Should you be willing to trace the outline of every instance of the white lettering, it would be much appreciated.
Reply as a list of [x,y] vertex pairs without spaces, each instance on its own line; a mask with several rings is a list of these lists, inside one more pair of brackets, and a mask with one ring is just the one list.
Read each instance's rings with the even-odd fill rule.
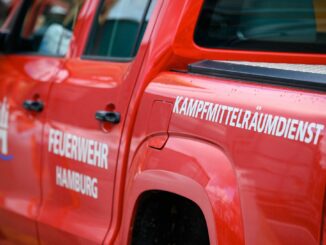
[[[256,106],[257,111],[253,113],[252,111],[225,105],[215,104],[209,101],[190,99],[186,97],[177,96],[174,104],[173,113],[180,114],[186,116],[200,119],[219,124],[224,124],[231,127],[235,127],[247,130],[274,136],[307,143],[308,144],[312,143],[317,145],[325,127],[324,125],[313,122],[307,122],[300,120],[271,114],[261,113],[262,106]],[[98,162],[100,158],[101,164],[98,164],[98,167],[108,168],[107,158],[108,150],[107,145],[97,148],[97,142],[82,142],[79,148],[83,148],[83,144],[87,144],[88,156],[87,160],[90,164]],[[60,141],[61,135],[57,133],[50,132],[49,137],[49,150],[55,152]],[[75,152],[81,154],[79,150],[76,150],[74,138],[72,136],[71,149],[71,155],[74,156]],[[68,138],[66,143],[69,152],[69,141]],[[178,108],[182,101],[181,109]],[[78,159],[81,159],[80,155],[78,155]],[[102,152],[100,157],[99,152]],[[84,157],[80,160],[83,161]]]
[[198,105],[198,100],[194,101],[193,99],[190,99],[188,106],[187,112],[186,114],[190,117],[195,117],[195,113]]
[[[217,108],[220,106],[217,104],[214,105],[214,104],[210,103],[206,116],[206,120],[211,121],[213,121],[217,112]],[[213,108],[213,104],[214,106]]]
[[179,113],[180,114],[186,115],[187,108],[188,102],[188,98],[185,98],[182,105],[180,110]]
[[239,109],[238,108],[234,108],[232,112],[229,125],[233,127],[235,126],[235,121],[237,117],[237,114],[235,114],[239,112]]
[[286,118],[282,117],[279,117],[278,124],[276,129],[275,136],[280,137],[284,134],[286,128],[286,124],[287,122]]
[[294,119],[292,119],[290,125],[288,134],[287,138],[288,136],[288,139],[294,140],[295,138],[295,133],[297,129],[297,128],[294,126],[298,124],[298,120]]
[[50,128],[49,132],[48,147],[48,151],[53,153],[53,154],[68,158],[69,159],[77,161],[101,168],[108,169],[108,157],[109,149],[108,145],[98,142],[94,140],[88,139],[75,135]]
[[199,113],[201,113],[203,109],[204,105],[204,101],[200,100],[198,104],[197,109],[195,116],[197,118]]
[[97,178],[93,178],[87,175],[82,174],[74,171],[57,166],[56,167],[56,185],[82,194],[93,198],[96,199],[98,198],[98,182]]
[[318,141],[320,134],[322,131],[323,129],[324,131],[324,125],[320,124],[317,124],[316,126],[316,130],[314,142],[315,146],[318,142]]
[[181,96],[177,96],[177,98],[176,98],[173,110],[173,113],[175,113],[179,114],[179,105],[180,101],[184,98]]

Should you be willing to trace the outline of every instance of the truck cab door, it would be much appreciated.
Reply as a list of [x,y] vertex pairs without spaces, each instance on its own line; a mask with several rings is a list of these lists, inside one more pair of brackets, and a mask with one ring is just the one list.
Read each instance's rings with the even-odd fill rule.
[[63,62],[63,56],[67,49],[56,46],[46,46],[46,38],[49,33],[50,26],[63,24],[64,19],[70,7],[67,1],[24,1],[20,9],[20,14],[13,26],[14,33],[9,34],[13,38],[11,43],[6,43],[7,50],[5,54],[0,54],[0,243],[9,241],[15,244],[34,244],[38,242],[36,222],[41,202],[41,188],[40,190],[42,166],[41,161],[42,135],[46,112],[48,112],[47,103],[50,87]]
[[[102,244],[110,225],[116,203],[114,199],[115,185],[121,181],[117,176],[118,167],[117,165],[120,142],[127,111],[132,92],[146,51],[145,45],[137,51],[156,1],[145,0],[124,0],[112,1],[108,0],[101,3],[98,11],[92,8],[92,4],[85,7],[77,21],[76,29],[84,29],[83,24],[88,12],[99,13],[94,18],[87,44],[80,57],[79,56],[68,58],[56,79],[51,90],[48,106],[49,111],[44,132],[44,141],[46,146],[43,150],[43,163],[42,190],[43,202],[39,219],[39,231],[41,242],[47,244]],[[145,39],[149,40],[150,30],[146,30]]]

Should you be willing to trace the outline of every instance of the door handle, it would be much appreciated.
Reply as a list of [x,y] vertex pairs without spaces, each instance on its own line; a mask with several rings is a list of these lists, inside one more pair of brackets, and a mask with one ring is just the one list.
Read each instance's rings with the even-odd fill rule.
[[108,122],[114,124],[118,124],[120,121],[121,117],[119,112],[105,111],[97,111],[95,116],[98,121],[104,122]]
[[26,110],[31,111],[40,112],[44,109],[44,105],[42,101],[29,100],[25,100],[27,101],[24,101],[23,106]]

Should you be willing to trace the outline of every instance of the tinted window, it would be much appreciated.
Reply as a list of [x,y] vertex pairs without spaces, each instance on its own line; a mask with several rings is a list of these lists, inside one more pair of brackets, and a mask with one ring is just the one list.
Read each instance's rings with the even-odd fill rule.
[[195,42],[201,46],[213,48],[221,48],[244,49],[274,51],[311,52],[326,52],[326,0],[220,0],[206,0],[203,7],[196,29],[195,36]]
[[91,56],[114,58],[130,58],[135,56],[144,33],[151,13],[154,5],[156,1],[144,0],[108,0],[103,2],[98,15],[97,16],[93,27],[93,31],[90,37],[88,47],[86,51],[86,55]]
[[78,14],[83,4],[83,0],[58,0],[54,1],[40,1],[30,7],[25,20],[22,34],[23,38],[23,44],[20,51],[39,53],[45,55],[56,55],[60,56],[65,55],[68,49]]
[[12,20],[13,15],[12,17],[13,12],[17,11],[17,8],[21,2],[20,0],[0,0],[0,29],[3,30],[9,30],[13,21]]

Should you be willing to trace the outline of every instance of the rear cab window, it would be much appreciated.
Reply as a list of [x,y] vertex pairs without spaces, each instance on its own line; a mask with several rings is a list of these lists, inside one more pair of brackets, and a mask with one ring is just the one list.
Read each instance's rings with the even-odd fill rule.
[[196,29],[194,38],[197,45],[208,48],[216,48],[246,50],[269,51],[299,52],[304,53],[325,53],[326,49],[326,0],[298,0],[294,1],[274,0],[205,0]]

